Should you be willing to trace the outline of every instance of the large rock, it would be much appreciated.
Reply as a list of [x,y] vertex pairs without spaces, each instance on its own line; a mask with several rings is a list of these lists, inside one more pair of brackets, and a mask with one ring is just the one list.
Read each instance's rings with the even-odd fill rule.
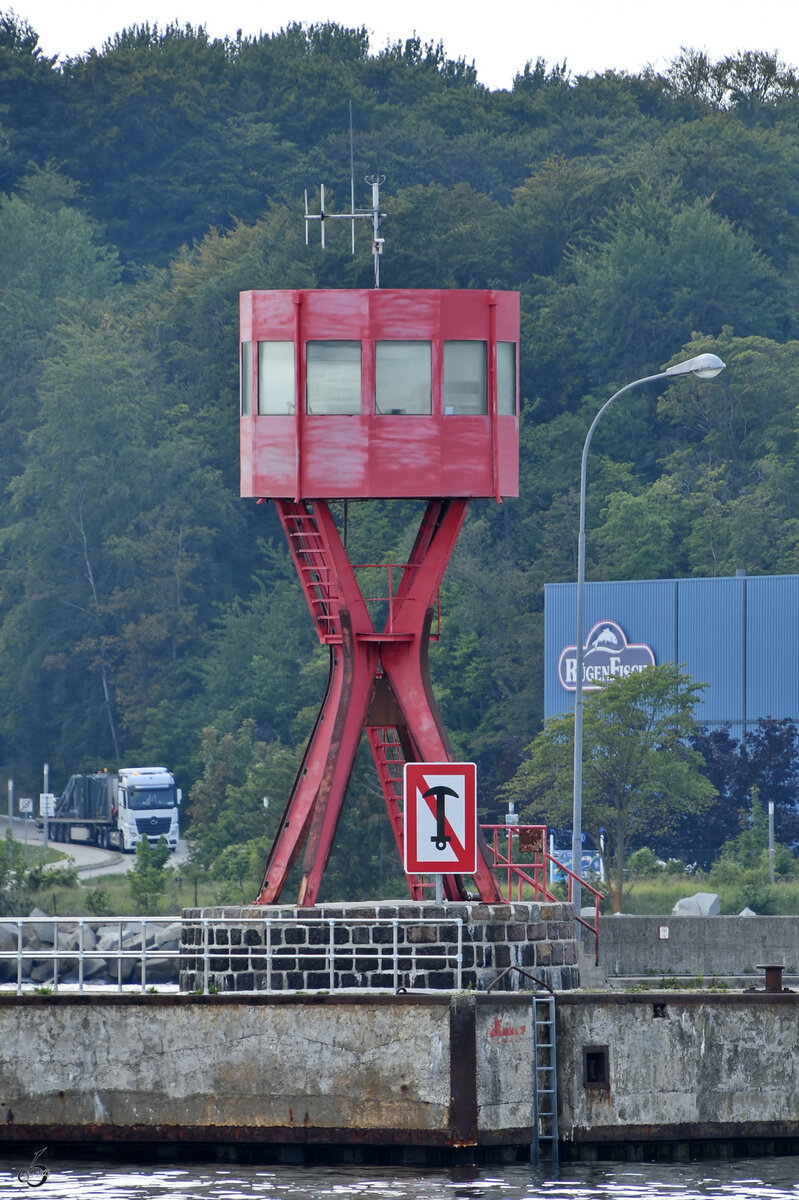
[[146,948],[154,947],[157,936],[163,932],[165,926],[154,924],[150,922],[143,926],[136,922],[132,922],[123,929],[123,950],[141,950],[143,943]]
[[19,927],[16,923],[4,922],[0,927],[0,951],[16,951],[18,947],[18,935]]
[[32,924],[26,927],[28,930],[32,930],[32,935],[38,939],[38,943],[40,947],[46,945],[54,945],[56,927],[49,915],[39,908],[35,906],[30,912],[29,916],[36,919]]
[[156,983],[178,983],[179,973],[178,961],[176,957],[147,959],[147,984]]
[[87,924],[81,928],[77,928],[68,936],[65,949],[76,950],[82,948],[86,951],[94,951],[97,947],[97,937],[93,928]]
[[37,960],[28,973],[29,979],[36,984],[45,985],[52,985],[54,982],[54,965],[53,960]]
[[685,897],[677,901],[672,910],[672,916],[704,916],[719,915],[720,909],[717,893],[699,892],[691,896]]
[[103,926],[96,942],[96,948],[103,951],[119,949],[120,941],[120,932],[118,926]]
[[170,924],[160,929],[157,933],[155,939],[155,946],[160,949],[176,950],[179,948],[182,929],[182,922],[178,921]]
[[[83,975],[84,983],[94,978],[104,983],[107,977],[111,983],[115,981],[109,978],[109,966],[104,959],[84,959]],[[79,969],[76,962],[69,970],[59,974],[59,982],[64,984],[75,983],[79,981]]]

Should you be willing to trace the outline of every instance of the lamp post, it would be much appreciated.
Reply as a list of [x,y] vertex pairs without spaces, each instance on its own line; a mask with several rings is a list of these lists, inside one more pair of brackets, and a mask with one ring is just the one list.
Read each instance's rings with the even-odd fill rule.
[[[588,431],[583,448],[581,465],[578,552],[574,726],[573,822],[572,845],[572,870],[578,878],[573,881],[572,896],[576,917],[581,913],[581,889],[579,881],[582,848],[582,782],[583,760],[583,683],[585,560],[585,522],[587,461],[590,444],[599,420],[617,398],[625,393],[646,383],[692,374],[702,379],[714,378],[725,368],[724,362],[717,355],[706,353],[669,367],[664,371],[629,383],[612,395],[597,413]],[[580,923],[575,922],[576,937],[580,939]]]

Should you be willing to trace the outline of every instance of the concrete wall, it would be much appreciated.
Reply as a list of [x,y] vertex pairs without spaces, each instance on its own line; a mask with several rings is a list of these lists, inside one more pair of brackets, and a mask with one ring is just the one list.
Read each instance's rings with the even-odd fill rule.
[[799,917],[674,917],[620,916],[600,917],[599,964],[609,976],[645,976],[702,975],[707,982],[712,976],[753,975],[753,985],[762,986],[763,974],[755,969],[760,965],[782,965],[788,974],[799,973]]
[[457,996],[304,997],[148,996],[0,997],[0,1141],[191,1141],[359,1144],[445,1147],[530,1141],[532,1134],[532,1033],[529,1000],[519,996],[461,995]]
[[[455,995],[343,996],[0,996],[0,1143],[197,1142],[270,1146],[395,1146],[406,1150],[529,1146],[533,1131],[533,1037],[529,996],[464,993]],[[667,992],[595,995],[571,992],[556,996],[560,1138],[567,1153],[608,1153],[620,1146],[663,1146],[729,1139],[791,1139],[799,1149],[799,1079],[794,1068],[799,1050],[799,993],[707,994]],[[586,1079],[586,1051],[608,1061],[605,1080]]]
[[[799,1050],[799,993],[711,994],[649,992],[623,995],[563,994],[557,1001],[558,1070],[560,1094],[560,1133],[565,1142],[600,1147],[615,1143],[691,1142],[727,1138],[799,1138],[799,1079],[794,1068]],[[585,1051],[596,1053],[607,1047],[608,1075],[606,1087],[585,1079]]]

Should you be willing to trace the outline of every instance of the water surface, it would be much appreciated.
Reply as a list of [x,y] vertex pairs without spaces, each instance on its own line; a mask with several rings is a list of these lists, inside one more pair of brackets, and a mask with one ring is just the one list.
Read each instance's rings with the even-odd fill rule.
[[799,1157],[783,1157],[680,1164],[582,1164],[562,1166],[557,1172],[523,1165],[437,1169],[295,1166],[265,1167],[207,1164],[145,1166],[61,1161],[46,1150],[26,1179],[33,1157],[0,1161],[0,1196],[31,1196],[64,1200],[231,1200],[250,1197],[262,1200],[474,1200],[700,1200],[799,1200]]

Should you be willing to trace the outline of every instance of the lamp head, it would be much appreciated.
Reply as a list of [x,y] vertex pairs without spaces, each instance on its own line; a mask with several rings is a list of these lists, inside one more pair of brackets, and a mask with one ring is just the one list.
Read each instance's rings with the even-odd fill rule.
[[717,356],[711,353],[704,353],[690,359],[667,368],[664,373],[668,376],[677,376],[693,374],[702,379],[710,379],[715,377],[724,369],[726,364]]

